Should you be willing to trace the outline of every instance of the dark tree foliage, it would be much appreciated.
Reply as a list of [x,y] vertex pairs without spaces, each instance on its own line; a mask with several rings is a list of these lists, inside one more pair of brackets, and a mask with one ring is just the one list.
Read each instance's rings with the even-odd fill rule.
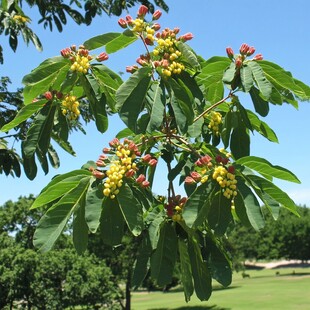
[[298,207],[298,211],[301,217],[297,217],[284,208],[281,208],[278,220],[276,221],[265,211],[266,225],[261,231],[257,232],[251,227],[248,227],[237,225],[228,233],[228,243],[230,244],[232,251],[238,254],[243,259],[285,259],[310,260],[310,209],[306,207]]

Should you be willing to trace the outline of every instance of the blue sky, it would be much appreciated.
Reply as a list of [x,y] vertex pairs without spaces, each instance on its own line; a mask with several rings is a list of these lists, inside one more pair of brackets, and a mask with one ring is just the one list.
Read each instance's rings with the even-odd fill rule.
[[[265,59],[275,62],[289,71],[297,78],[310,85],[310,63],[309,59],[310,41],[310,23],[309,18],[310,0],[288,0],[276,1],[264,0],[251,2],[243,0],[237,2],[212,0],[180,0],[176,1],[166,0],[170,8],[169,14],[164,14],[159,21],[162,27],[181,27],[181,33],[192,32],[195,38],[189,43],[197,53],[206,59],[215,55],[226,56],[225,49],[229,45],[237,52],[242,42],[256,47],[257,53],[262,53]],[[310,102],[301,102],[298,111],[290,105],[272,106],[269,115],[264,119],[277,133],[280,143],[274,144],[256,135],[252,139],[251,154],[265,158],[272,163],[283,166],[292,171],[298,176],[302,183],[275,182],[291,196],[297,204],[305,204],[310,206],[310,184],[308,158],[310,151],[310,133],[309,124]],[[33,46],[26,47],[20,39],[16,54],[10,50],[7,43],[8,38],[1,36],[1,44],[4,48],[5,65],[0,66],[0,76],[9,75],[13,83],[11,91],[20,86],[23,77],[47,58],[59,55],[60,50],[73,44],[79,45],[91,37],[108,32],[121,31],[117,23],[118,18],[104,15],[98,18],[89,26],[78,26],[70,22],[63,32],[44,30],[42,25],[37,25],[38,16],[35,9],[25,10],[33,20],[32,27],[43,43],[44,49],[40,54]],[[124,125],[114,117],[110,121],[109,133],[101,134],[97,133],[93,125],[87,126],[87,135],[73,133],[70,141],[77,153],[77,158],[60,151],[61,167],[57,170],[52,169],[46,177],[41,170],[34,181],[29,181],[26,177],[14,178],[1,175],[0,204],[10,199],[16,200],[19,195],[38,194],[55,174],[64,173],[78,168],[88,160],[96,160],[104,147]],[[133,65],[136,59],[143,51],[141,42],[136,42],[133,46],[116,54],[110,55],[107,65],[117,72],[125,70],[126,65]],[[166,185],[159,181],[154,191],[165,193]],[[241,101],[247,107],[251,107],[251,98]],[[130,12],[135,17],[137,7]]]

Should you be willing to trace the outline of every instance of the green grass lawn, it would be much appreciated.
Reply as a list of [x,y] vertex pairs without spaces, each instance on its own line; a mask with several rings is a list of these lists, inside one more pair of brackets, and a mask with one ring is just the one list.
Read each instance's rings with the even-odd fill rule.
[[[293,310],[297,309],[310,310],[310,268],[282,268],[284,269],[260,270],[250,270],[246,272],[251,278],[242,278],[241,273],[234,275],[232,284],[229,288],[223,289],[215,284],[213,293],[209,301],[200,302],[194,295],[188,305],[184,300],[183,292],[175,291],[167,293],[157,292],[148,293],[146,292],[137,292],[133,294],[132,310],[162,310],[166,309],[191,310],[197,310],[208,309],[217,310],[240,309],[245,310],[256,309],[273,310],[278,309],[284,310],[289,309]],[[279,272],[278,276],[275,272]]]

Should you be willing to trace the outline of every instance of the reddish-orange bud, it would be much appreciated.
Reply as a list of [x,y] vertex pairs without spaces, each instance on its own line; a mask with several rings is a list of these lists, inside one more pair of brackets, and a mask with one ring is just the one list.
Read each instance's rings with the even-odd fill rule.
[[133,73],[138,70],[138,66],[134,65],[135,66],[126,66],[126,72],[131,73]]
[[255,49],[253,46],[248,48],[250,49],[247,51],[247,56],[250,56],[254,54],[255,53]]
[[108,154],[111,152],[111,148],[109,148],[105,147],[104,149],[103,147],[103,153]]
[[241,57],[237,57],[236,61],[235,59],[235,64],[237,68],[240,68],[242,66],[243,62]]
[[146,155],[142,157],[142,159],[143,161],[148,163],[152,158],[151,154],[146,154]]
[[124,18],[126,18],[126,21],[128,25],[132,25],[133,21],[133,18],[129,15],[128,15]]
[[199,182],[201,180],[201,176],[198,172],[194,171],[193,170],[190,174],[190,176],[196,181],[194,182]]
[[141,182],[145,181],[146,177],[144,176],[146,175],[140,174],[136,180],[137,183],[143,183]]
[[145,60],[140,57],[138,58],[137,58],[136,62],[142,66],[147,66],[148,64]]
[[44,93],[44,97],[48,100],[50,100],[54,97],[53,96],[52,92],[48,91]]
[[144,41],[146,45],[153,46],[154,45],[154,41],[148,38],[145,38]]
[[187,33],[183,35],[180,37],[181,42],[182,41],[185,42],[190,40],[194,38],[192,37],[194,37],[192,33]]
[[260,61],[258,60],[263,60],[263,55],[262,54],[258,54],[254,56],[253,59],[253,60]]
[[231,59],[233,59],[234,53],[233,49],[231,47],[227,47],[226,50],[227,56]]
[[103,179],[105,176],[106,175],[102,172],[94,169],[93,171],[92,169],[92,174],[95,178],[99,179]]
[[109,143],[110,147],[117,147],[120,143],[119,139],[116,138],[112,139]]
[[244,43],[240,46],[240,50],[239,50],[242,55],[246,55],[247,53],[250,48],[248,44]]
[[70,48],[67,48],[63,49],[60,51],[61,55],[65,58],[68,58],[69,57],[71,53],[71,49]]
[[150,166],[153,167],[157,165],[157,160],[153,158],[153,159],[150,160],[149,163]]
[[133,169],[131,169],[127,171],[125,175],[127,178],[130,178],[134,176],[135,174],[135,170]]
[[97,167],[103,167],[107,165],[103,162],[105,161],[99,160],[97,160],[96,163]]
[[155,22],[152,26],[152,30],[153,28],[156,32],[157,31],[161,28],[160,24],[156,23]]
[[157,20],[161,17],[162,13],[160,10],[156,10],[153,14],[152,18],[153,20]]
[[107,60],[109,57],[107,53],[103,52],[99,54],[96,58],[97,61],[101,62]]
[[235,172],[235,167],[233,166],[229,166],[227,169],[228,172],[232,174],[236,173]]
[[148,187],[149,187],[150,183],[150,182],[146,180],[141,183],[141,187],[145,188]]
[[144,6],[146,5],[141,5],[138,11],[138,16],[140,16],[144,17],[148,12],[148,7]]
[[191,176],[187,176],[185,179],[185,181],[184,181],[186,185],[189,185],[196,184],[196,182]]
[[121,18],[118,20],[118,24],[119,24],[121,28],[126,29],[127,27],[127,21],[125,19]]

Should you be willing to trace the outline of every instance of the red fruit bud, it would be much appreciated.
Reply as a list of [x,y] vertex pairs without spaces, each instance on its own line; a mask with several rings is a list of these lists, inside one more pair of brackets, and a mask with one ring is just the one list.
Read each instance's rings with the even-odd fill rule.
[[201,156],[200,161],[205,165],[206,165],[213,159],[208,155],[206,155],[202,157]]
[[103,161],[107,159],[108,157],[106,155],[102,154],[98,157],[100,158],[98,159]]
[[196,182],[191,176],[187,176],[185,179],[185,181],[184,181],[186,185],[189,185],[196,184]]
[[105,176],[103,172],[96,170],[92,170],[92,174],[95,178],[99,179],[103,179]]
[[71,45],[71,49],[72,51],[76,51],[76,45]]
[[182,41],[185,42],[190,40],[194,38],[192,37],[194,37],[192,33],[187,33],[183,35],[180,37],[181,42]]
[[244,43],[244,44],[241,45],[240,50],[239,50],[242,55],[246,55],[250,47],[249,46],[249,45]]
[[64,50],[63,48],[60,52],[61,54],[64,58],[68,58],[70,56],[71,50],[70,48],[66,48]]
[[173,30],[174,33],[177,34],[179,33],[180,29],[181,28],[175,27]]
[[223,158],[222,157],[221,155],[217,155],[215,159],[217,163],[222,163]]
[[103,52],[99,54],[96,58],[97,61],[101,62],[107,60],[109,57],[107,53]]
[[124,29],[128,28],[127,27],[127,21],[125,19],[121,18],[118,20],[118,23],[120,26],[121,27]]
[[156,32],[157,31],[161,28],[160,24],[156,23],[155,22],[152,26],[152,30],[153,28]]
[[97,160],[96,163],[97,167],[103,167],[107,165],[103,162],[105,161],[99,160]]
[[135,66],[126,66],[126,72],[131,73],[133,73],[138,70],[138,66],[134,65]]
[[103,153],[108,154],[111,152],[111,149],[106,147],[104,148],[103,149]]
[[154,45],[154,44],[153,40],[149,39],[150,38],[145,38],[144,40],[145,44],[150,46]]
[[125,175],[127,178],[130,178],[134,176],[135,172],[135,170],[133,169],[131,169],[127,171]]
[[62,99],[63,97],[63,93],[61,92],[57,92],[56,95],[57,99]]
[[182,197],[179,201],[180,206],[181,205],[183,205],[187,202],[187,198],[186,197]]
[[201,180],[201,176],[198,172],[194,171],[193,170],[190,174],[191,177],[197,182],[199,182]]
[[110,147],[117,147],[120,143],[119,139],[116,138],[112,139],[109,143]]
[[138,16],[144,17],[148,12],[148,7],[144,6],[146,5],[141,5],[138,11]]
[[227,47],[226,50],[227,56],[231,59],[233,59],[234,53],[231,47]]
[[237,68],[240,68],[242,66],[243,62],[241,58],[242,57],[238,57],[235,61],[235,64]]
[[200,160],[202,159],[198,159],[195,163],[198,167],[202,167],[204,165],[202,161]]
[[54,97],[53,96],[52,92],[48,91],[44,93],[44,97],[48,100],[50,100]]
[[229,166],[227,169],[228,172],[232,174],[236,173],[235,172],[235,167],[233,166]]
[[251,56],[253,53],[254,55],[255,49],[254,47],[249,47],[249,50],[247,52],[247,56]]
[[157,10],[153,13],[152,20],[157,20],[161,17],[162,13],[160,10]]
[[126,21],[128,25],[132,25],[133,21],[133,18],[129,15],[126,16]]
[[262,54],[258,54],[254,56],[253,59],[253,60],[260,61],[258,60],[263,60],[263,55]]
[[157,164],[157,160],[156,159],[152,159],[149,161],[149,165],[152,167],[156,166]]
[[146,154],[146,155],[142,157],[142,159],[143,161],[148,163],[152,158],[153,157],[149,154]]
[[146,177],[144,176],[146,175],[140,174],[136,180],[137,183],[143,183],[141,182],[145,181]]
[[146,180],[141,183],[141,187],[145,188],[148,187],[149,187],[150,183],[150,182]]
[[147,64],[147,62],[143,59],[140,57],[138,58],[137,58],[136,62],[142,66],[146,66]]

